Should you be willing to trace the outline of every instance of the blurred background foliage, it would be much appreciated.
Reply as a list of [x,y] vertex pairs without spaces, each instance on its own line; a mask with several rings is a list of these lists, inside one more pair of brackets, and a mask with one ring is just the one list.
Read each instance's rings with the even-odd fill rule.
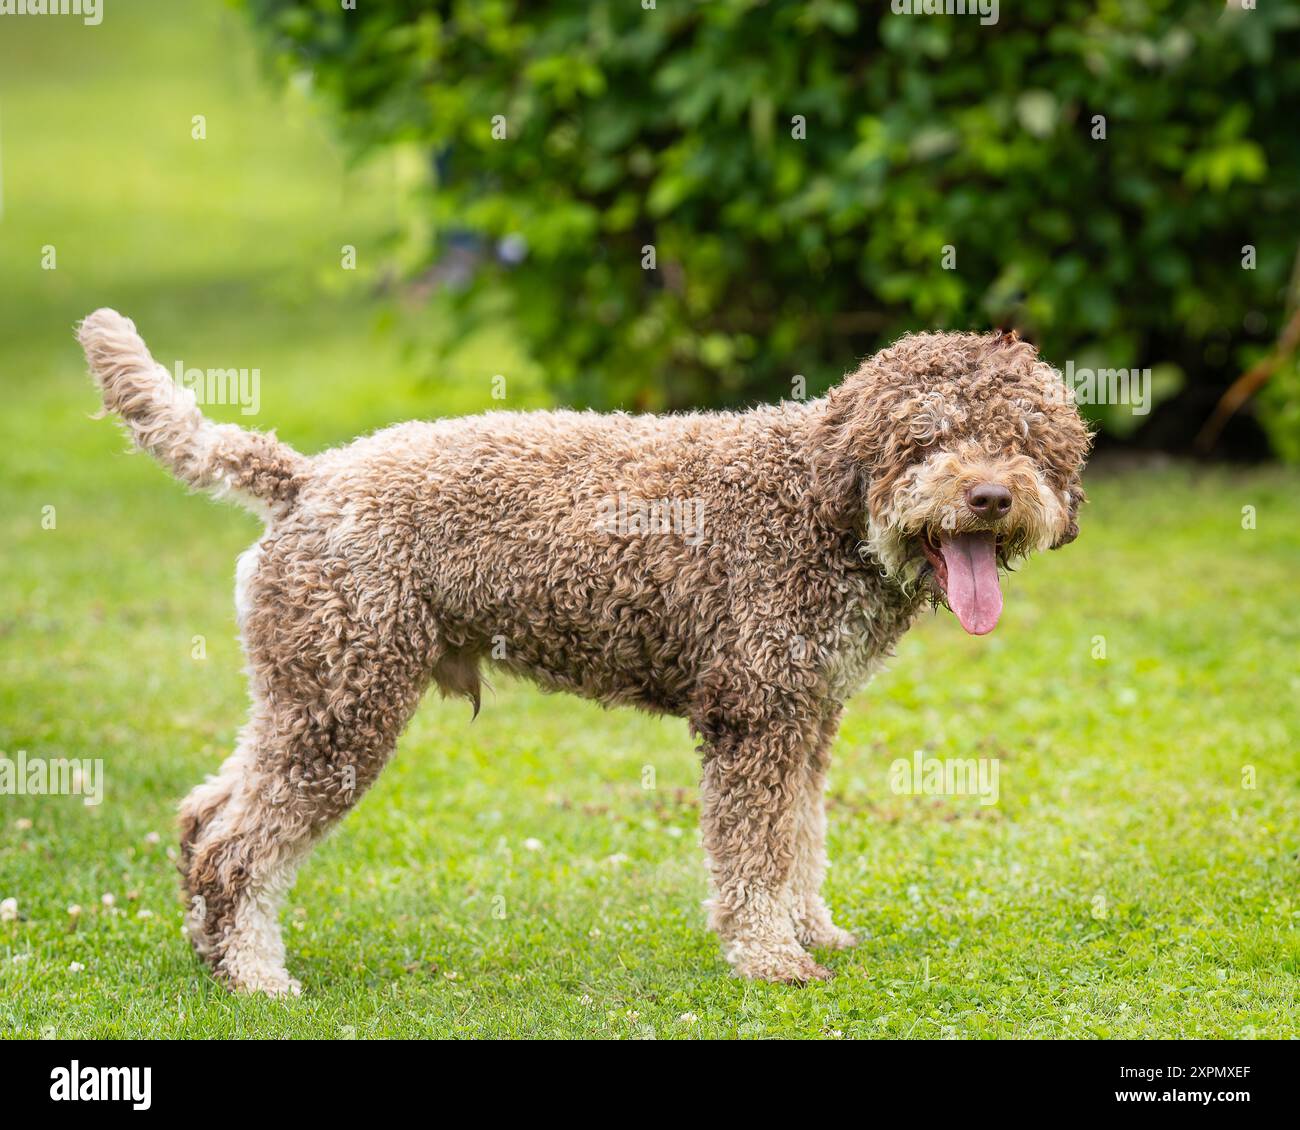
[[[1182,450],[1236,374],[1268,353],[1292,313],[1300,199],[1300,8],[1267,2],[1252,10],[1160,0],[1028,0],[1002,5],[995,26],[967,17],[894,14],[889,3],[671,0],[649,11],[636,1],[370,0],[346,11],[337,0],[241,0],[277,69],[327,102],[357,155],[399,146],[411,155],[414,208],[392,258],[406,294],[450,307],[454,317],[430,319],[417,353],[435,367],[478,327],[509,325],[564,402],[650,410],[742,404],[825,389],[861,356],[909,329],[1016,327],[1060,367],[1152,368],[1157,406],[1146,416],[1115,406],[1088,409],[1111,440]],[[1225,432],[1221,452],[1265,454],[1255,409],[1277,452],[1300,459],[1300,377],[1291,363]]]

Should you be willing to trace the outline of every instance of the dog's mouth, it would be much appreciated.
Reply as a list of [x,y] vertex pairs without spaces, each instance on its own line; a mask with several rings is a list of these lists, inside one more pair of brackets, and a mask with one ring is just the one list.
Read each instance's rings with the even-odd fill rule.
[[932,574],[950,609],[954,612],[965,631],[973,635],[983,635],[993,630],[1001,615],[1003,604],[998,573],[999,558],[1002,547],[996,533],[989,531],[960,533],[926,530],[918,539],[932,570]]

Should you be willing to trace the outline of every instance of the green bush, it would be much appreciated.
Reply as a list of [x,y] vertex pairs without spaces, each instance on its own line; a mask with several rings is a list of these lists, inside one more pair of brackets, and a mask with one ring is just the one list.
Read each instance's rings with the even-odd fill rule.
[[[439,237],[426,252],[436,262],[454,231],[479,233],[486,248],[522,235],[528,254],[514,266],[489,253],[469,285],[452,293],[459,329],[508,316],[565,401],[651,409],[754,401],[825,387],[862,354],[909,328],[1017,326],[1059,364],[1160,367],[1162,389],[1223,384],[1280,329],[1300,210],[1298,11],[1275,2],[1247,12],[1160,0],[1019,0],[1003,4],[994,26],[970,16],[909,15],[832,0],[714,0],[552,2],[364,0],[349,12],[336,0],[243,0],[274,54],[331,101],[357,150],[415,141],[440,169],[424,209]],[[1102,420],[1118,429],[1134,421],[1126,409]],[[1243,269],[1243,246],[1255,247],[1255,269]]]

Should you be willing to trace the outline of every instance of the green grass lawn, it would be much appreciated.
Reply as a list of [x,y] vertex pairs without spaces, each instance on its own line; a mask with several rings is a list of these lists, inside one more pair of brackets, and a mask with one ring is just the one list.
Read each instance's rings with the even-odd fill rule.
[[[252,517],[187,494],[101,420],[70,327],[89,308],[112,303],[135,317],[163,363],[261,369],[261,424],[309,451],[393,420],[486,408],[494,373],[510,373],[511,407],[538,402],[537,380],[503,338],[471,343],[437,381],[417,379],[370,293],[389,235],[402,227],[397,164],[348,170],[301,96],[274,97],[257,71],[245,27],[222,8],[120,3],[96,30],[57,20],[19,22],[0,39],[0,355],[4,562],[0,575],[0,755],[103,759],[105,800],[0,796],[0,897],[17,899],[18,919],[0,922],[0,1036],[393,1036],[1296,1037],[1300,974],[1298,765],[1300,611],[1292,598],[1300,552],[1300,475],[1274,470],[1195,476],[1179,468],[1094,476],[1080,540],[1010,578],[1003,624],[987,639],[966,638],[948,614],[927,618],[904,640],[895,663],[851,706],[836,755],[831,794],[829,899],[840,921],[863,935],[858,950],[826,958],[837,978],[800,990],[732,979],[704,922],[705,877],[696,834],[697,761],[684,724],[600,708],[500,680],[472,726],[465,704],[429,699],[376,788],[304,867],[285,914],[290,966],[305,994],[289,1003],[231,997],[207,978],[182,937],[173,830],[175,804],[230,749],[245,703],[231,599],[234,558],[259,532]],[[921,748],[936,756],[999,758],[1001,801],[893,795],[888,767]],[[345,242],[370,271],[339,271]],[[190,138],[192,115],[207,116],[208,141]],[[57,270],[41,270],[43,246],[57,248]]]

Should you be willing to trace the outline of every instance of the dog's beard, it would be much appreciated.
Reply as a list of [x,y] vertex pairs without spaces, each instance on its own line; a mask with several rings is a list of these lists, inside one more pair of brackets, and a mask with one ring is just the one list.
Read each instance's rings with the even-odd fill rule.
[[[999,570],[1009,570],[1010,563],[1054,543],[1067,521],[1066,499],[1057,495],[1040,469],[1023,456],[992,461],[978,453],[939,451],[909,469],[891,488],[888,497],[866,513],[866,548],[904,591],[914,596],[929,594],[936,605],[942,603],[956,615],[964,630],[973,635],[986,635],[998,624],[1003,606]],[[1013,499],[1012,511],[999,520],[987,520],[971,511],[965,500],[970,486],[985,480],[1008,485]]]

